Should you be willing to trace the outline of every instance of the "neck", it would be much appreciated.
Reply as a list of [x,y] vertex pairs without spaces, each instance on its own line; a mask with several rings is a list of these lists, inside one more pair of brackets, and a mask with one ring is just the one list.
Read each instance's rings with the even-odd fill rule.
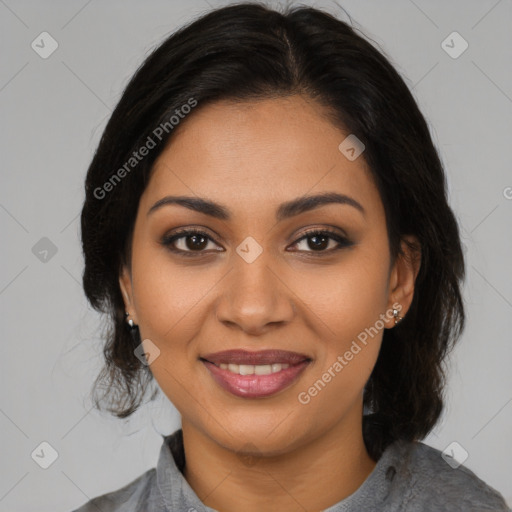
[[222,446],[186,421],[182,422],[183,437],[186,462],[184,475],[189,484],[204,504],[221,512],[276,510],[285,512],[302,510],[321,511],[339,502],[356,491],[373,470],[376,464],[367,453],[362,436],[362,411],[357,425],[351,424],[349,429],[342,421],[321,435],[304,443],[298,448],[276,456],[256,456],[252,454],[238,454]]

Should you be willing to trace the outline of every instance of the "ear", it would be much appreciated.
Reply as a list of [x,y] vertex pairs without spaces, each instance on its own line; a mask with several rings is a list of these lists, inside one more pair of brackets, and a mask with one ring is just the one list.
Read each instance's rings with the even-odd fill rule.
[[[389,287],[388,312],[394,308],[399,309],[399,316],[404,317],[409,309],[413,299],[416,279],[421,265],[421,247],[416,237],[412,236],[404,236],[401,241],[401,250],[397,256],[390,273]],[[394,317],[387,315],[386,327],[391,328],[395,326]]]
[[131,275],[128,266],[124,265],[120,274],[119,279],[119,283],[120,287],[124,300],[125,306],[125,310],[130,314],[130,318],[137,324],[136,314],[134,310],[133,304],[132,287]]

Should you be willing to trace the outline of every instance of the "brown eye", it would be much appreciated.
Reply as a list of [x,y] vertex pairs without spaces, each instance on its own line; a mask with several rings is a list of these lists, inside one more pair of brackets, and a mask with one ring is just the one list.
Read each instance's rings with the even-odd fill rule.
[[[299,252],[324,253],[329,253],[335,251],[344,247],[348,247],[354,244],[346,238],[335,232],[327,230],[317,230],[308,232],[293,244],[296,246],[305,241],[306,250],[300,249]],[[334,247],[331,245],[331,249],[327,249],[331,242],[335,242]]]
[[200,250],[204,249],[207,245],[207,238],[202,235],[196,234],[191,235],[184,236],[186,247],[191,250]]
[[214,242],[210,236],[205,232],[194,230],[185,230],[163,237],[161,243],[171,251],[186,256],[196,256],[206,252],[205,250],[210,242],[214,245]]
[[315,235],[311,236],[307,237],[309,247],[314,250],[319,250],[327,248],[331,239],[329,236],[321,235]]

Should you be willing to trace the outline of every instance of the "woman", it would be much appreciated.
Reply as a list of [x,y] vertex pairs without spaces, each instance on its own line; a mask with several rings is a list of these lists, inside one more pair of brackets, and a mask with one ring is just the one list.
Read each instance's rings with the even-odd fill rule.
[[92,306],[110,316],[112,327],[104,349],[106,365],[95,384],[108,392],[96,400],[122,419],[136,411],[154,380],[181,414],[183,428],[164,438],[157,466],[120,489],[85,503],[78,511],[235,511],[509,510],[502,496],[471,472],[420,441],[433,429],[443,409],[443,362],[465,326],[461,288],[465,267],[456,219],[447,202],[445,176],[425,120],[401,77],[381,53],[344,23],[314,8],[291,8],[283,14],[257,4],[239,4],[215,10],[169,37],[148,57],[128,85],[107,126],[88,172],[81,222],[85,266],[83,287]]

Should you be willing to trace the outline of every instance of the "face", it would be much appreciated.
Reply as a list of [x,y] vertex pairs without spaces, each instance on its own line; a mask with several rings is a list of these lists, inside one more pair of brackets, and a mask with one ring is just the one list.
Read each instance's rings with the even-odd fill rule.
[[[399,260],[391,263],[383,203],[362,157],[350,160],[337,148],[347,135],[322,115],[321,106],[301,96],[235,104],[222,101],[195,111],[182,125],[156,163],[149,183],[140,200],[133,236],[131,269],[125,268],[119,279],[129,313],[139,329],[151,362],[150,368],[161,389],[180,412],[185,424],[234,452],[247,443],[255,444],[261,453],[278,454],[320,437],[335,426],[350,431],[361,422],[363,390],[377,359],[384,328],[393,328],[392,303],[401,303],[403,317],[412,299],[412,285],[415,275]],[[169,195],[201,198],[219,206],[200,211],[191,204],[160,202]],[[340,202],[321,202],[290,206],[291,202],[322,194],[339,194]],[[228,350],[244,350],[245,354],[211,355]]]

